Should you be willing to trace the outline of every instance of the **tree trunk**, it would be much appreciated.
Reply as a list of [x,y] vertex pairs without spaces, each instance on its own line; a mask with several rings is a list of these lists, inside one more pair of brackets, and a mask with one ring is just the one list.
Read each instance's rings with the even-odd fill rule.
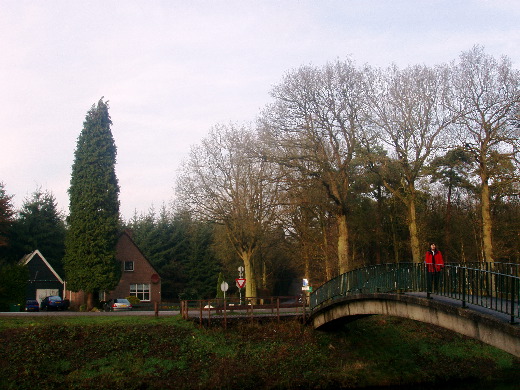
[[267,290],[267,266],[265,261],[263,259],[262,261],[262,284],[261,288],[264,290]]
[[94,307],[94,293],[92,292],[88,292],[87,295],[87,311],[91,311]]
[[[400,262],[399,253],[399,241],[397,235],[396,226],[396,222],[395,218],[391,212],[389,217],[391,225],[391,231],[393,247],[393,253],[394,261],[396,264]],[[386,260],[388,261],[391,259],[389,258]],[[395,209],[395,207],[392,208]]]
[[448,187],[447,202],[445,220],[444,235],[444,239],[443,258],[444,262],[448,262],[448,258],[449,254],[448,250],[451,246],[451,223],[452,205],[451,201],[452,193],[452,185],[451,180]]
[[311,277],[310,272],[310,259],[308,247],[304,242],[302,250],[304,259],[304,278],[310,280]]
[[332,266],[329,254],[329,246],[328,242],[327,229],[325,228],[325,224],[322,219],[321,225],[323,241],[323,253],[325,265],[325,276],[326,280],[329,280],[333,278],[333,269],[332,271],[333,266]]
[[347,219],[345,215],[338,215],[337,219],[338,225],[338,263],[339,273],[342,274],[351,270],[350,268],[351,266],[349,256],[349,232],[348,230]]
[[382,189],[380,185],[377,187],[376,210],[376,214],[375,237],[375,264],[381,264],[381,239],[383,235],[382,230]]
[[484,262],[493,262],[492,232],[492,222],[490,208],[490,199],[489,186],[488,181],[486,177],[482,177],[481,205],[482,223],[483,244]]
[[412,258],[414,263],[420,263],[421,261],[420,244],[418,235],[417,222],[415,202],[414,196],[408,200],[408,221],[410,237],[410,241],[412,254]]
[[240,256],[244,263],[245,274],[246,284],[246,297],[251,298],[256,297],[257,293],[256,292],[256,283],[254,279],[254,272],[252,260],[252,252],[243,250],[240,254]]

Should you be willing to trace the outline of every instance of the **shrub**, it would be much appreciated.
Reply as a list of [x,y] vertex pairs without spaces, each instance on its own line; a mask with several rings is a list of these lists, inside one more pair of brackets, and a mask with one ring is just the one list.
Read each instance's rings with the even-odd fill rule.
[[9,310],[10,304],[23,304],[25,301],[26,287],[29,276],[27,267],[16,264],[10,264],[0,267],[0,291],[0,306],[2,311],[6,311]]
[[139,298],[135,296],[129,296],[125,298],[129,300],[128,301],[133,305],[136,305],[140,303],[141,302]]

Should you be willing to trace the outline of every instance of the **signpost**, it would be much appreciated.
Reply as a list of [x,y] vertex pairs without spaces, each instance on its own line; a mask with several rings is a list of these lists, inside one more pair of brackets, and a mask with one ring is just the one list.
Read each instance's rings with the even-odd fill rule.
[[247,279],[243,278],[244,267],[243,266],[239,266],[238,269],[239,274],[239,278],[236,279],[236,285],[238,288],[239,289],[240,305],[242,304],[242,296],[241,291],[244,286],[245,286],[246,280]]
[[223,283],[222,281],[220,288],[221,286],[221,289],[224,293],[224,300],[226,297],[226,291],[227,291],[229,287],[228,283],[224,281]]
[[306,279],[304,278],[302,282],[302,287],[303,295],[302,297],[306,303],[307,299],[307,295],[311,292],[312,292],[312,286],[310,286],[308,279]]

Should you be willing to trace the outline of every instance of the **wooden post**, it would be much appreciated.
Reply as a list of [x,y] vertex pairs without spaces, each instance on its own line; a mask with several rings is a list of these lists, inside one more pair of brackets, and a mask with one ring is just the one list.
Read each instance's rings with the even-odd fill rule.
[[211,313],[211,300],[208,300],[208,327],[208,329],[210,325]]
[[302,314],[303,322],[305,325],[306,319],[306,307],[307,297],[305,296],[302,300]]
[[200,327],[202,327],[203,315],[203,301],[199,301],[200,315],[199,319],[199,323]]
[[227,314],[226,299],[224,299],[224,329],[227,329]]
[[159,307],[158,302],[154,302],[154,307],[155,317],[158,317],[159,311]]

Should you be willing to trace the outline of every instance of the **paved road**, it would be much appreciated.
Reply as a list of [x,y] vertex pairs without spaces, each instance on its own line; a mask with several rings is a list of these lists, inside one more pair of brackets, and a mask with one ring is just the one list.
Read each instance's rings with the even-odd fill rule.
[[[32,312],[0,312],[0,317],[13,317],[48,316],[138,316],[155,316],[155,311],[146,311],[135,310],[131,311],[105,312],[102,311],[96,312],[60,311]],[[479,306],[466,303],[467,308],[472,310],[492,316],[504,322],[510,322],[511,316],[496,311]],[[433,299],[454,306],[459,307],[463,304],[458,300],[432,294]],[[273,313],[271,309],[264,310],[262,309],[255,309],[255,316],[276,316],[276,311]],[[179,311],[171,311],[159,311],[159,316],[174,316],[179,314]],[[190,317],[199,317],[200,313],[198,309],[190,310]],[[426,293],[415,293],[409,292],[405,294],[426,298]],[[215,316],[215,311],[211,310],[212,318],[222,318],[222,315]],[[209,313],[204,310],[202,318],[207,318]],[[234,316],[228,314],[228,318],[234,317],[238,317],[236,311]],[[244,313],[243,317],[248,317],[248,314]],[[289,311],[286,307],[283,311]],[[301,316],[301,307],[299,313]],[[296,313],[292,313],[294,316]]]
[[[0,312],[0,317],[14,317],[47,316],[120,316],[118,315],[127,316],[154,316],[156,312],[152,311],[140,311],[137,310],[133,311],[128,311],[106,312],[101,311],[97,312],[88,312],[66,311],[51,311],[29,312]],[[173,316],[179,314],[179,311],[160,311],[158,316]]]

